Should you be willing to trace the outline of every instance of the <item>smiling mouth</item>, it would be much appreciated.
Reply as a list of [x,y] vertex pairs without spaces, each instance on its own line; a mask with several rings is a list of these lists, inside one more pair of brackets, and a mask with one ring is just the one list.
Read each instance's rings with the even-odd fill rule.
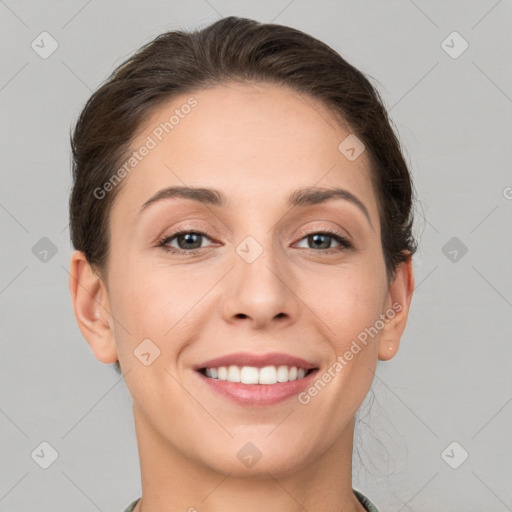
[[270,385],[289,382],[303,379],[318,368],[313,368],[307,369],[294,366],[282,365],[277,366],[271,365],[263,367],[245,366],[230,365],[225,366],[206,368],[199,368],[199,373],[208,378],[223,381],[253,385],[257,384]]

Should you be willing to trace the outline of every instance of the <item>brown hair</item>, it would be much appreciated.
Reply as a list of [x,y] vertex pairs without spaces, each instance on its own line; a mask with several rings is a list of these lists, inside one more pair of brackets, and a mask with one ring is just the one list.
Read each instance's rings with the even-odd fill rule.
[[[413,216],[413,183],[398,141],[379,94],[364,75],[326,44],[294,28],[231,16],[219,20],[201,30],[190,32],[172,31],[161,34],[116,68],[110,76],[88,100],[77,121],[71,140],[74,185],[70,196],[70,237],[75,249],[83,251],[88,261],[101,278],[106,278],[109,252],[109,212],[122,183],[100,198],[95,192],[111,179],[127,157],[131,142],[143,122],[164,102],[168,101],[175,95],[203,89],[230,81],[271,83],[287,86],[319,100],[362,141],[368,151],[371,163],[370,173],[377,197],[381,229],[381,240],[388,281],[393,278],[396,266],[412,257],[417,248],[412,232]],[[120,372],[119,362],[115,362],[116,371]]]

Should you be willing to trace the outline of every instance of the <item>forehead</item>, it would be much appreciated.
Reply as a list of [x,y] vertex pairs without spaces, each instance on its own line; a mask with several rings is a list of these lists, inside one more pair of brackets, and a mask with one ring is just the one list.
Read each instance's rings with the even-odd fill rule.
[[366,152],[351,162],[340,150],[339,145],[351,133],[348,125],[342,126],[333,112],[318,100],[284,86],[272,84],[231,82],[211,88],[178,95],[157,107],[141,126],[130,147],[134,152],[145,146],[151,147],[124,180],[118,201],[139,207],[160,188],[176,185],[222,189],[228,198],[246,205],[252,202],[270,205],[288,197],[296,188],[342,186],[356,195],[366,204],[372,218],[376,218],[377,212]]

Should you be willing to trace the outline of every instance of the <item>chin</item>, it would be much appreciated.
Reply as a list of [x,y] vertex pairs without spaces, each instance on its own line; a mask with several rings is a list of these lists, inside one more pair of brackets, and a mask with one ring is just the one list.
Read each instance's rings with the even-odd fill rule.
[[[290,476],[311,462],[310,445],[307,451],[303,447],[281,442],[269,442],[267,429],[265,434],[257,438],[246,436],[238,440],[230,440],[229,446],[217,444],[218,450],[206,449],[200,457],[202,464],[221,474],[228,474],[232,477],[262,479],[268,479],[269,473],[276,478]],[[206,460],[203,455],[206,451],[210,455]]]

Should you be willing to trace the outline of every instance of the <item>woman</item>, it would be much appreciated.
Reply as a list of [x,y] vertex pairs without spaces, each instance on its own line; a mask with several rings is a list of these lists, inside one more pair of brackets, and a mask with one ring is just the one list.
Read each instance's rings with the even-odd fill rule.
[[395,356],[406,322],[414,285],[412,258],[416,248],[412,232],[412,180],[379,95],[361,73],[325,44],[293,28],[229,16],[195,33],[176,31],[162,34],[120,65],[85,105],[72,134],[74,184],[70,200],[72,254],[70,287],[77,323],[97,359],[121,369],[132,398],[141,469],[143,497],[131,503],[126,512],[217,511],[377,511],[370,499],[352,487],[352,456],[355,415],[371,385],[377,361]]

